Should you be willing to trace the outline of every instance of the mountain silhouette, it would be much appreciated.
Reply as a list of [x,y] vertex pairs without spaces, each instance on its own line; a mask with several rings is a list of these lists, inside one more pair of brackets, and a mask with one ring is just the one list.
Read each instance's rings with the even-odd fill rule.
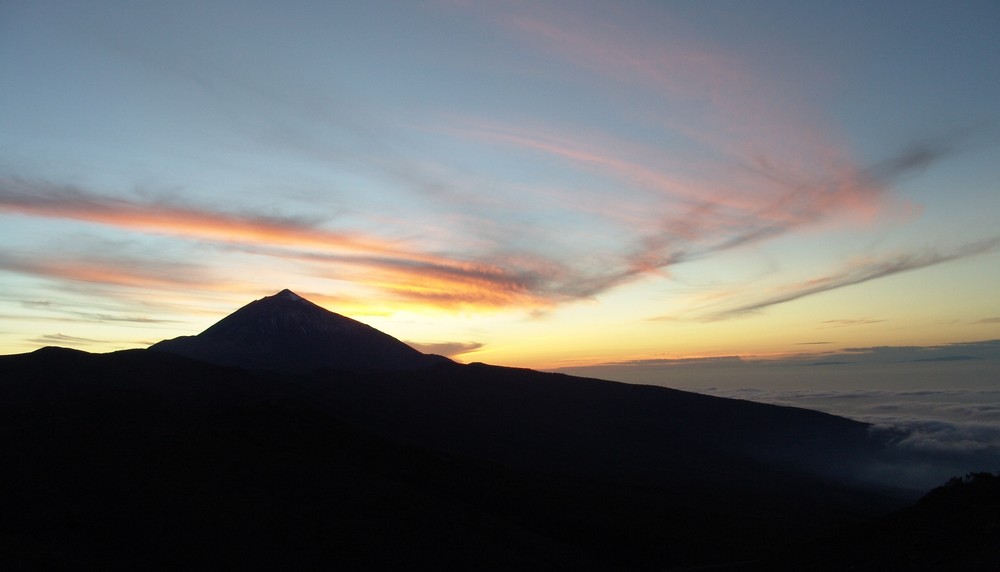
[[[824,542],[836,530],[856,531],[874,546],[900,528],[861,527],[917,498],[915,493],[864,479],[869,470],[895,464],[891,446],[861,422],[814,411],[702,395],[689,392],[482,364],[462,364],[422,354],[376,329],[330,312],[286,290],[247,305],[198,335],[160,342],[147,349],[98,354],[53,347],[0,358],[0,568],[96,570],[205,569],[522,570],[787,569],[824,560]],[[844,556],[833,561],[853,565],[879,561],[876,552],[849,552],[850,542],[835,545]],[[956,558],[947,554],[934,561],[945,569]]]
[[59,348],[44,348],[28,354],[0,357],[0,449],[5,463],[0,480],[0,569],[134,570],[183,569],[298,570],[648,570],[747,560],[771,549],[899,508],[904,500],[883,490],[855,486],[824,469],[862,464],[874,453],[863,424],[817,412],[717,398],[678,391],[478,364],[443,363],[413,370],[359,372],[321,369],[302,375],[216,365],[165,352],[136,349],[99,355]]
[[932,572],[951,570],[992,572],[1000,568],[1000,474],[981,472],[953,478],[944,485],[934,488],[913,505],[862,524],[842,530],[832,536],[789,547],[772,556],[734,570],[778,572],[808,570],[820,571],[889,572]]
[[184,336],[159,342],[148,348],[154,351],[172,353],[215,364],[296,373],[304,373],[321,368],[367,371],[413,369],[448,360],[441,356],[423,354],[393,337],[365,324],[327,310],[286,289],[276,294],[251,302],[195,336]]

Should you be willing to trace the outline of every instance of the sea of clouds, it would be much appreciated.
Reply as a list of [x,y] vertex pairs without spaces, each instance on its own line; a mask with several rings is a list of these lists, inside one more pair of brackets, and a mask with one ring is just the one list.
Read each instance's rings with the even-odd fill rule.
[[913,488],[926,488],[940,484],[951,477],[977,471],[1000,472],[1000,340],[928,347],[870,347],[773,359],[720,358],[687,360],[645,360],[559,370],[576,375],[669,387],[717,396],[818,410],[870,423],[872,433],[889,443],[896,462],[871,469],[863,478],[891,482]]

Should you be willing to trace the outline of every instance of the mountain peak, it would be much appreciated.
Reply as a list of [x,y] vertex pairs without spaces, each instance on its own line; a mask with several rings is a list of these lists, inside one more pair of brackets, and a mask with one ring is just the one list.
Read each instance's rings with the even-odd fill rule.
[[300,296],[287,288],[282,290],[276,294],[271,297],[274,297],[296,301],[305,299]]
[[360,322],[325,309],[285,288],[277,293],[249,303],[195,336],[183,336],[151,345],[150,350],[178,354],[215,364],[298,373],[303,373],[322,368],[344,369],[364,371],[413,369],[446,360],[442,357],[423,354],[391,336]]

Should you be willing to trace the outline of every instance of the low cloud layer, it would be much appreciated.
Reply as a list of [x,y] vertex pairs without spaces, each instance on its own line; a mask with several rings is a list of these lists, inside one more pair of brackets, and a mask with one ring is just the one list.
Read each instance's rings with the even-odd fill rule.
[[995,385],[1000,376],[1000,339],[934,346],[882,347],[861,347],[768,360],[746,360],[737,357],[681,360],[641,360],[558,370],[566,373],[683,389],[716,396],[813,409],[870,423],[873,436],[889,444],[892,461],[884,466],[867,468],[869,477],[924,489],[944,482],[947,478],[973,471],[1000,471],[1000,389]]

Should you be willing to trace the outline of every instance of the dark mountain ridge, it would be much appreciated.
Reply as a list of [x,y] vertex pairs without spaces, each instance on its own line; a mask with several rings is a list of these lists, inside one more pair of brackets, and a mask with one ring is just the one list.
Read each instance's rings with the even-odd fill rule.
[[785,548],[778,553],[751,564],[734,568],[743,571],[798,571],[802,570],[833,571],[848,570],[860,572],[933,572],[951,570],[991,572],[997,570],[1000,563],[1000,474],[980,472],[953,478],[943,485],[933,489],[913,505],[855,526],[843,529],[828,537]]
[[[0,446],[6,465],[0,476],[0,567],[87,570],[208,568],[271,569],[508,569],[640,570],[753,562],[785,562],[773,555],[784,546],[857,525],[906,504],[909,494],[858,479],[869,465],[892,462],[891,453],[862,423],[813,411],[712,397],[674,390],[478,364],[464,365],[399,349],[399,341],[284,292],[247,305],[183,346],[163,341],[150,349],[98,354],[55,348],[0,358]],[[379,346],[350,368],[343,361],[312,367],[355,343],[355,335]],[[292,361],[295,349],[268,336],[296,336],[306,332],[310,367]],[[228,363],[250,353],[262,354],[246,368]],[[225,350],[204,361],[192,348]]]
[[[213,365],[172,354],[139,349],[102,355],[48,347],[29,354],[0,357],[0,446],[6,463],[0,477],[4,511],[0,512],[0,564],[81,570],[216,567],[307,569],[335,566],[358,569],[642,569],[747,558],[766,547],[801,538],[903,505],[899,500],[755,457],[752,450],[699,430],[720,420],[698,407],[680,419],[684,432],[628,421],[631,410],[652,397],[641,392],[616,395],[612,384],[563,376],[479,365],[439,364],[411,374],[320,370],[305,376]],[[651,409],[688,394],[653,389]],[[781,442],[762,436],[757,449]]]

